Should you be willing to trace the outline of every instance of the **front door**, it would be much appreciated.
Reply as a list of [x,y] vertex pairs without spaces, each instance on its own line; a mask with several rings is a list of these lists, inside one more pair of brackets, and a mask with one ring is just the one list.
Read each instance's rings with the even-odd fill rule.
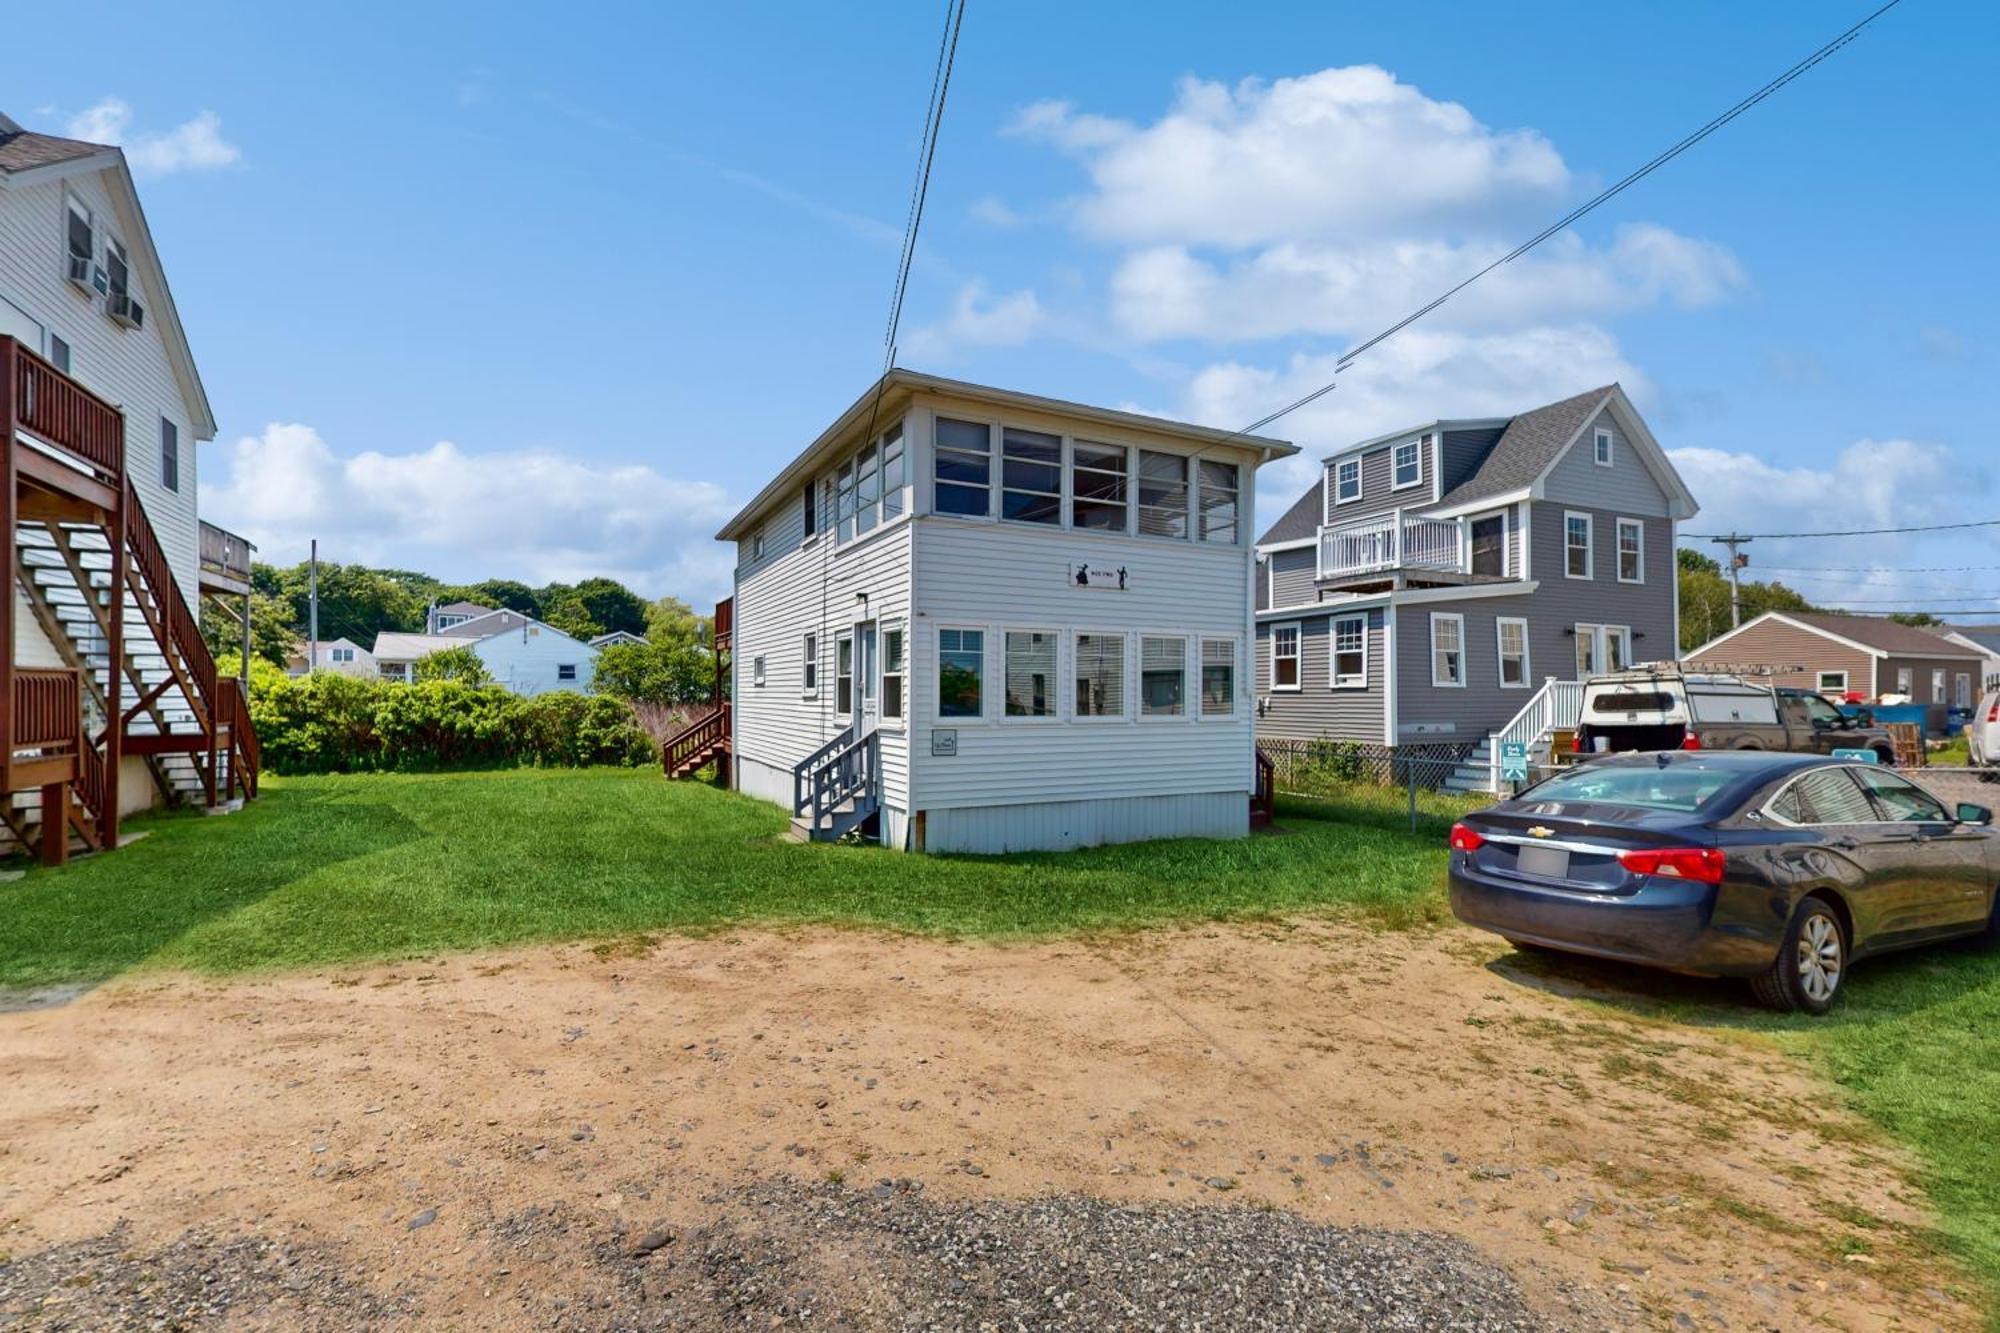
[[1579,680],[1587,680],[1593,675],[1626,670],[1632,665],[1631,634],[1629,627],[1586,624],[1574,625],[1576,666]]
[[854,734],[858,737],[866,735],[876,729],[879,717],[878,691],[879,673],[876,623],[872,620],[856,623],[853,633],[855,677],[852,690]]
[[1471,554],[1471,574],[1504,578],[1506,558],[1506,518],[1504,513],[1474,520],[1470,528]]

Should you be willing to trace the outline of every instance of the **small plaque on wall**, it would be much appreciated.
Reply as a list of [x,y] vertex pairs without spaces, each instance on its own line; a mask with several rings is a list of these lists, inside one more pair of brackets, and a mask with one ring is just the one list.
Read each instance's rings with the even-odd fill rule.
[[930,754],[935,757],[953,757],[957,755],[958,739],[958,731],[954,729],[933,729],[930,734]]
[[1125,566],[1094,565],[1087,562],[1072,562],[1069,566],[1069,582],[1076,587],[1105,588],[1124,591],[1127,587],[1128,571]]

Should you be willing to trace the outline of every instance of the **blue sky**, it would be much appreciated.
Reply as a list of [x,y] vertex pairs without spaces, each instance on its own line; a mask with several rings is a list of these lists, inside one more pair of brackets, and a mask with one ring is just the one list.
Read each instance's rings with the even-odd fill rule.
[[[448,577],[621,575],[646,591],[706,600],[726,587],[728,559],[708,534],[874,375],[942,4],[786,6],[520,6],[112,6],[92,27],[94,59],[9,66],[6,111],[37,129],[87,128],[125,142],[223,429],[201,458],[205,512],[289,560],[315,535],[328,555],[424,568]],[[906,317],[903,363],[1012,387],[1238,426],[1316,382],[1332,357],[1692,128],[1860,16],[1863,4],[1496,7],[1158,4],[1145,10],[971,0]],[[1993,7],[1906,0],[1847,50],[1469,298],[1363,359],[1324,403],[1278,427],[1315,456],[1347,440],[1428,417],[1505,412],[1619,377],[1687,472],[1711,526],[1793,530],[1991,518],[1995,180],[1989,68],[2000,25]],[[2000,541],[1981,534],[1758,546],[1759,567],[2000,565]],[[1811,595],[1957,605],[2000,584],[1990,573],[1797,576]],[[47,6],[11,19],[16,51],[62,47],[70,20]],[[1264,519],[1294,496],[1311,470],[1299,462],[1259,478]]]

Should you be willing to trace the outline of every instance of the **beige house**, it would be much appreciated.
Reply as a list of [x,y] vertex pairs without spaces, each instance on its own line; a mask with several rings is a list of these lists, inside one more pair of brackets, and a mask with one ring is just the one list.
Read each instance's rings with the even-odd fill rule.
[[1981,651],[1937,634],[1882,617],[1775,611],[1766,613],[1684,655],[1686,663],[1721,668],[1756,667],[1770,672],[1775,684],[1861,701],[1875,701],[1886,695],[1903,695],[1915,703],[1965,709],[1975,703],[1986,656]]

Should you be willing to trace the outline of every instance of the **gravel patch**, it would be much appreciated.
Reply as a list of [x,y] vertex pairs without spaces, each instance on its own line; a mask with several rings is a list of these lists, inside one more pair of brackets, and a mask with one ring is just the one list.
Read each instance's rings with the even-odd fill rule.
[[374,1327],[412,1313],[403,1302],[382,1299],[351,1279],[331,1254],[312,1247],[292,1247],[253,1237],[220,1237],[190,1231],[163,1248],[143,1253],[128,1248],[123,1226],[103,1235],[0,1262],[0,1328],[66,1333],[71,1330],[138,1330],[249,1327],[326,1330]]
[[1146,1329],[1515,1331],[1539,1327],[1511,1279],[1462,1242],[1438,1234],[1324,1227],[1281,1211],[1231,1206],[1122,1206],[1074,1194],[1029,1201],[943,1202],[925,1198],[911,1181],[855,1186],[770,1180],[725,1195],[718,1219],[664,1243],[657,1228],[603,1248],[604,1262],[622,1267],[623,1310],[601,1326],[711,1329],[772,1326],[894,1330],[965,1328],[1060,1330]]

